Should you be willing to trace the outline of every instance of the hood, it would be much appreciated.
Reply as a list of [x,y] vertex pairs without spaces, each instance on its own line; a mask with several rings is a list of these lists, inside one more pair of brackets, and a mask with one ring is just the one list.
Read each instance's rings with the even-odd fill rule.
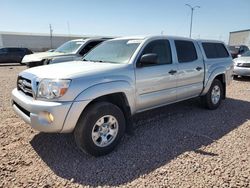
[[235,62],[240,63],[250,63],[250,57],[248,56],[243,57],[245,56],[234,59]]
[[30,62],[35,61],[40,61],[47,58],[54,57],[58,56],[67,55],[67,54],[59,52],[40,52],[42,53],[37,53],[26,55],[24,57],[22,61],[22,63]]
[[107,71],[112,70],[118,69],[122,67],[128,65],[126,64],[103,63],[92,62],[76,61],[70,61],[72,62],[68,62],[56,64],[41,66],[28,69],[20,73],[20,75],[31,74],[39,78],[64,79],[69,78],[71,79],[84,76],[91,75],[100,74]]

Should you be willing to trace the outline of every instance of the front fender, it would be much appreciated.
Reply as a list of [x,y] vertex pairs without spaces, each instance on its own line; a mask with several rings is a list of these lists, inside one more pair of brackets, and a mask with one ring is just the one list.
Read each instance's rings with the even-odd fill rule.
[[110,94],[118,93],[122,93],[125,94],[128,104],[130,107],[132,115],[135,111],[135,87],[130,84],[129,82],[120,80],[122,81],[114,81],[103,83],[97,84],[90,87],[84,90],[76,97],[74,101],[87,101],[96,99],[96,98]]

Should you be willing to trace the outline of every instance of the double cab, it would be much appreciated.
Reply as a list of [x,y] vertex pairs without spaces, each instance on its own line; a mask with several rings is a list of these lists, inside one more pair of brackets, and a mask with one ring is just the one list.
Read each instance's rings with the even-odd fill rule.
[[228,50],[223,42],[206,40],[195,40],[187,38],[162,36],[133,37],[119,38],[105,41],[92,50],[80,61],[72,63],[63,63],[27,69],[18,75],[17,88],[12,91],[12,105],[16,113],[36,130],[43,132],[74,133],[76,144],[81,150],[95,156],[107,154],[113,150],[127,130],[131,130],[133,115],[151,109],[196,97],[200,97],[205,107],[209,109],[216,109],[226,97],[226,87],[232,81],[233,62]]

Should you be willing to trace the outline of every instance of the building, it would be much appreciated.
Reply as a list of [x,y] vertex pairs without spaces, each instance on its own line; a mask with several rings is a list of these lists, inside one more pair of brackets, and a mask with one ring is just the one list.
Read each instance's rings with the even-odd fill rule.
[[59,46],[67,41],[80,38],[87,38],[92,36],[71,35],[67,35],[53,34],[52,39],[51,41],[51,38],[49,34],[30,33],[4,32],[0,32],[0,48],[3,47],[23,47],[31,49],[31,50],[36,52],[45,51],[52,48],[53,49],[57,48]]
[[246,30],[242,30],[238,31],[230,32],[229,37],[229,45],[245,45],[249,47],[250,49],[250,29]]

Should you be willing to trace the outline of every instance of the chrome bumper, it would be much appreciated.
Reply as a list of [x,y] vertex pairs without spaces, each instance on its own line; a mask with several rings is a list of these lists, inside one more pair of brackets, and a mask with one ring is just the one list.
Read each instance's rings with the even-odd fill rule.
[[[77,122],[79,117],[84,109],[88,103],[88,101],[70,102],[53,102],[34,100],[33,98],[26,95],[16,89],[12,90],[12,105],[14,110],[26,123],[30,124],[33,129],[43,132],[58,132],[56,133],[72,132]],[[53,122],[49,123],[50,122],[41,121],[39,114],[42,112],[48,112],[52,114],[54,118]]]
[[243,67],[239,67],[235,66],[233,72],[234,75],[243,76],[250,76],[250,68]]

